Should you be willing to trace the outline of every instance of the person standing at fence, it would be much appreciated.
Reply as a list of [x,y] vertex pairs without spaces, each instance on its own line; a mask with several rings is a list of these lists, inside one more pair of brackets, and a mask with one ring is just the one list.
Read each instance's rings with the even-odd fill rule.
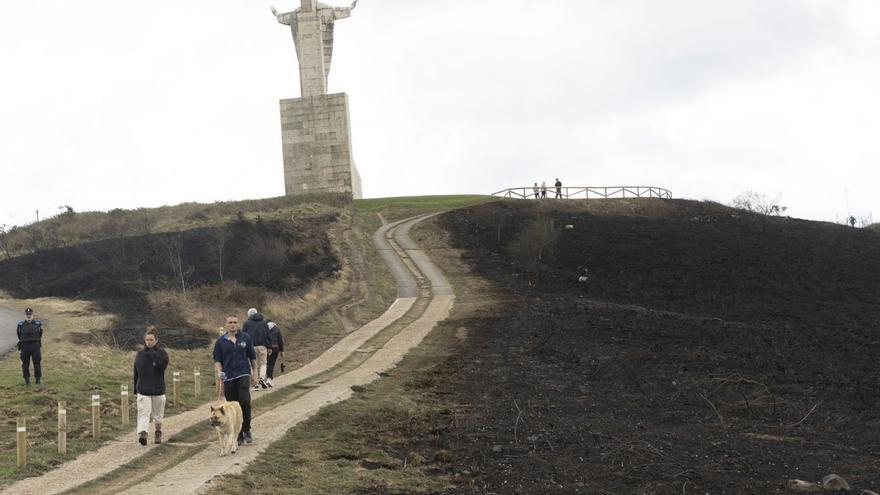
[[243,424],[238,440],[239,446],[243,443],[250,444],[253,440],[251,434],[251,405],[250,386],[256,384],[256,353],[249,335],[239,331],[239,324],[238,317],[234,315],[228,315],[225,322],[226,333],[216,340],[214,347],[213,356],[218,388],[217,398],[218,402],[222,394],[226,401],[237,401],[241,407],[243,416]]
[[541,199],[546,199],[547,195],[547,190],[546,181],[542,181],[541,186]]
[[558,177],[557,179],[556,177],[555,186],[556,192],[555,199],[562,199],[562,184]]
[[533,187],[533,191],[535,199],[539,199],[539,186],[537,182],[535,182]]
[[134,365],[134,391],[136,395],[138,442],[142,445],[147,446],[149,424],[152,419],[155,429],[154,442],[160,445],[162,437],[161,427],[166,403],[165,388],[165,371],[169,363],[169,357],[166,351],[159,345],[158,332],[155,326],[147,326],[144,338],[145,347],[136,354]]
[[279,358],[283,359],[284,349],[284,342],[280,327],[275,323],[270,320],[267,324],[269,329],[269,335],[270,353],[268,357],[266,374],[267,374],[266,382],[269,387],[274,387],[274,370],[276,363]]
[[22,365],[22,372],[25,386],[30,386],[30,362],[33,361],[34,375],[36,384],[40,385],[42,376],[41,363],[41,341],[43,334],[42,321],[34,319],[34,312],[32,308],[25,308],[25,320],[19,322],[17,326],[18,348]]
[[242,328],[242,332],[246,334],[250,337],[256,353],[256,366],[258,382],[254,386],[254,390],[266,389],[268,385],[266,382],[267,374],[266,376],[268,357],[270,352],[268,336],[269,330],[267,322],[256,308],[252,308],[247,311],[248,317]]

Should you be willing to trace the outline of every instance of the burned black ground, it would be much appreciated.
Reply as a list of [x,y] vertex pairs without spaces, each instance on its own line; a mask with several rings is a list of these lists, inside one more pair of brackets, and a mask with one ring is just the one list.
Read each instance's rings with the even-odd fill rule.
[[[823,223],[759,216],[714,204],[679,201],[615,201],[604,203],[498,202],[449,213],[437,220],[475,273],[490,280],[494,296],[507,300],[447,324],[468,329],[467,345],[416,380],[411,392],[450,409],[421,434],[413,433],[409,444],[385,446],[390,450],[451,453],[437,474],[453,475],[463,493],[783,493],[786,479],[816,480],[831,472],[847,477],[856,488],[878,490],[880,483],[880,371],[875,360],[880,347],[880,234]],[[538,225],[551,228],[540,263],[530,257],[538,250],[522,248],[522,236],[534,236]],[[487,294],[459,292],[459,304],[475,304]],[[587,268],[590,281],[577,282]],[[428,233],[420,241],[431,245]]]

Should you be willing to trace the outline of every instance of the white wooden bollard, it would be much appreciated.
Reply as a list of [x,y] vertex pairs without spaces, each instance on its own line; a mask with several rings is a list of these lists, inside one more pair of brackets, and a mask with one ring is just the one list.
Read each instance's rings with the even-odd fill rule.
[[100,399],[100,395],[92,395],[91,398],[92,413],[92,417],[93,439],[97,440],[100,438],[101,430],[101,422]]
[[127,385],[121,385],[121,404],[122,426],[124,427],[128,426],[130,422],[129,413],[129,390]]
[[67,453],[67,420],[66,401],[59,401],[58,406],[58,423],[57,446],[59,454],[64,455]]
[[16,434],[17,456],[17,467],[22,468],[27,464],[27,431],[25,418],[16,418]]
[[180,407],[179,390],[180,372],[176,371],[177,372],[173,372],[173,389],[172,393],[173,397],[173,407],[176,408]]
[[197,367],[195,367],[193,372],[194,382],[194,398],[199,399],[201,394],[200,377],[200,369]]

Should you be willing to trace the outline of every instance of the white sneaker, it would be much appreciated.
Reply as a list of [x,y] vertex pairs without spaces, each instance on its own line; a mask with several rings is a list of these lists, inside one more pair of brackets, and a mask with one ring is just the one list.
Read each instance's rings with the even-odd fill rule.
[[269,388],[274,387],[274,380],[271,378],[267,378],[265,382]]
[[262,390],[260,386],[258,385],[260,384],[256,385],[255,385],[252,390],[254,391],[258,391]]

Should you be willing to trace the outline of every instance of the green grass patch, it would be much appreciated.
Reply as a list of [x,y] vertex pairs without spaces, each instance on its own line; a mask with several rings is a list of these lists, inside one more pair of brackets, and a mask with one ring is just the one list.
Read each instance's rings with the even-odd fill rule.
[[416,214],[466,207],[489,202],[500,201],[497,197],[482,195],[441,195],[439,196],[421,196],[363,199],[354,201],[354,208],[356,212],[361,213],[375,214],[380,213],[389,221],[402,219]]
[[[135,429],[136,407],[131,375],[135,352],[122,351],[106,346],[83,346],[71,343],[68,334],[85,329],[99,329],[107,321],[85,302],[43,299],[27,302],[41,309],[41,314],[49,319],[43,344],[43,384],[24,387],[17,351],[0,361],[0,398],[0,410],[6,419],[0,423],[0,485],[22,478],[39,475],[80,454],[98,447],[122,432]],[[181,404],[167,407],[167,414],[171,416],[202,402],[194,398],[192,369],[196,364],[203,370],[202,387],[204,399],[210,394],[211,362],[207,350],[183,351],[171,349],[169,353],[171,364],[166,374],[167,395],[171,400],[173,371],[181,371],[184,381],[179,384]],[[16,467],[15,442],[15,421],[19,416],[26,419],[28,431],[28,465],[21,470]],[[65,401],[67,413],[67,455],[57,454],[57,414],[59,401]],[[100,441],[92,439],[91,395],[100,395],[102,424]],[[122,427],[122,408],[121,385],[129,386],[129,427]]]
[[209,493],[216,494],[249,493],[255,495],[274,494],[281,485],[290,494],[343,493],[372,493],[405,494],[436,493],[449,485],[448,476],[439,473],[446,472],[447,458],[440,450],[408,450],[407,444],[410,437],[443,420],[437,418],[443,412],[433,404],[403,392],[404,380],[394,380],[394,385],[376,384],[359,389],[354,397],[345,402],[327,407],[268,448],[242,475],[228,477]]

